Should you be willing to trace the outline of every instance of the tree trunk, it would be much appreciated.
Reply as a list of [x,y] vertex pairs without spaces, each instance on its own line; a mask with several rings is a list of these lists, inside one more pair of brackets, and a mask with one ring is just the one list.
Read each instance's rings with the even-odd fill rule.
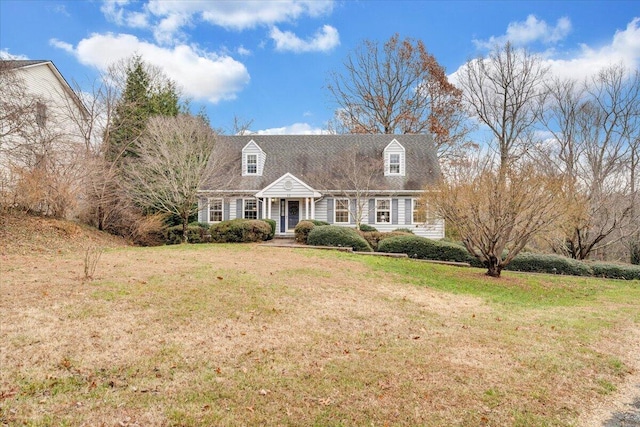
[[500,277],[503,266],[498,258],[494,256],[490,256],[488,261],[485,262],[485,263],[487,267],[487,272],[486,274],[491,277],[499,278]]
[[187,226],[188,228],[189,215],[187,212],[183,218],[182,230],[183,238],[183,243],[188,243]]

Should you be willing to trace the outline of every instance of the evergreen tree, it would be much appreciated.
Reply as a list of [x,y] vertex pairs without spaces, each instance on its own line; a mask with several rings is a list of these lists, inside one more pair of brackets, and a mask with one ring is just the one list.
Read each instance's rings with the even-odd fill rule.
[[128,157],[137,156],[138,141],[144,130],[149,118],[157,115],[168,116],[176,116],[180,110],[179,103],[179,96],[174,82],[166,78],[160,73],[153,73],[159,77],[152,79],[149,65],[144,62],[140,56],[134,56],[130,60],[126,70],[126,80],[124,90],[115,108],[113,123],[109,130],[109,143],[106,150],[106,159],[113,162]]

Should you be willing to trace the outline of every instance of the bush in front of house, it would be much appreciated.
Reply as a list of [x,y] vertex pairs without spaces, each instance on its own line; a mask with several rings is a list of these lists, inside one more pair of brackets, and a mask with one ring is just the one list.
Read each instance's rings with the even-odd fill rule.
[[269,223],[262,220],[233,219],[221,222],[210,227],[209,231],[211,235],[212,242],[219,243],[238,243],[255,242],[268,240],[272,229]]
[[414,234],[413,230],[409,228],[398,228],[392,231],[395,232],[396,232],[408,234]]
[[465,248],[452,243],[437,241],[422,237],[408,234],[386,238],[378,243],[378,252],[395,253],[402,253],[406,254],[411,258],[445,261],[462,262],[473,262],[472,258],[468,253]]
[[271,232],[267,240],[270,240],[274,238],[276,229],[276,221],[272,219],[263,219],[261,220],[265,222],[270,225],[271,231]]
[[370,232],[364,232],[360,229],[359,234],[367,241],[374,251],[378,251],[379,244],[381,241],[392,237],[399,236],[409,235],[409,233],[395,231],[391,232],[380,232],[376,231]]
[[305,220],[305,221],[309,221],[311,222],[316,226],[323,226],[330,225],[328,222],[324,221],[317,220],[313,219]]
[[363,232],[377,232],[378,230],[374,227],[367,224],[363,224],[361,223],[359,227],[359,230]]
[[[187,227],[187,243],[204,243],[208,241],[208,224],[194,223],[190,223]],[[169,245],[174,244],[179,244],[183,242],[183,230],[182,225],[170,226],[164,230],[164,236],[165,244]]]
[[295,236],[295,242],[306,244],[307,242],[308,236],[311,231],[316,225],[310,220],[304,220],[299,222],[296,226],[294,230]]
[[356,251],[367,252],[372,252],[372,249],[365,239],[356,232],[356,230],[346,227],[327,225],[328,226],[314,227],[308,234],[307,242],[309,245],[320,246],[349,247]]
[[640,266],[636,265],[625,265],[600,262],[588,263],[593,273],[593,276],[614,279],[636,280],[640,280]]
[[529,272],[582,276],[588,276],[592,275],[592,269],[586,263],[559,255],[553,254],[541,254],[530,252],[521,252],[504,268],[505,270]]

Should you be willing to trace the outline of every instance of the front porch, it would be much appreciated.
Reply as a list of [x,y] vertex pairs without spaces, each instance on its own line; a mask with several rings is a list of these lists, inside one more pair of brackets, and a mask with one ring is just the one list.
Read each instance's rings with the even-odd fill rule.
[[316,200],[321,198],[322,194],[312,188],[302,181],[291,174],[287,173],[259,192],[255,195],[261,202],[261,217],[276,220],[276,235],[285,236],[293,236],[294,230],[299,221],[307,219],[315,219]]

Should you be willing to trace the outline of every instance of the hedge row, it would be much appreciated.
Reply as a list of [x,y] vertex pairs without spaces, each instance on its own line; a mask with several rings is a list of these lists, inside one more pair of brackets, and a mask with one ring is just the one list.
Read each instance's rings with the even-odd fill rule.
[[265,241],[273,238],[275,230],[275,224],[262,220],[235,219],[221,222],[211,226],[209,230],[211,237],[211,241],[217,243],[239,243]]
[[[622,265],[597,262],[591,263],[576,260],[553,254],[539,254],[528,252],[519,253],[506,267],[505,270],[582,276],[592,276],[616,279],[640,280],[640,267],[633,265]],[[390,237],[379,242],[378,252],[404,253],[413,258],[446,261],[467,262],[476,267],[483,267],[479,260],[469,254],[463,246],[450,242],[438,241],[411,235]]]
[[350,228],[338,226],[327,225],[312,228],[308,235],[307,241],[308,245],[321,246],[350,247],[356,251],[369,252],[373,251],[371,247],[363,237],[359,235],[357,231]]
[[[196,223],[188,224],[187,231],[187,235],[188,243],[204,243],[208,241],[208,225]],[[183,229],[181,224],[167,228],[164,232],[164,237],[165,243],[169,245],[182,243],[183,239]]]
[[401,236],[392,237],[383,240],[378,244],[378,252],[395,253],[405,253],[411,258],[458,262],[473,262],[472,258],[464,247],[451,243],[433,240],[413,235],[406,234]]

